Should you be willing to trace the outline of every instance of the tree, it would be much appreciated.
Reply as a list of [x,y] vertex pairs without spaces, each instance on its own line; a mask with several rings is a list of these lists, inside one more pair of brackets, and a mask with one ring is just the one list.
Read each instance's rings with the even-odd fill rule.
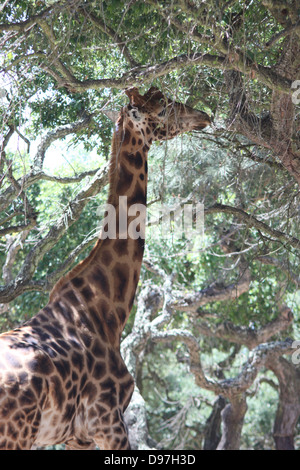
[[[167,419],[171,445],[201,446],[211,422],[217,421],[210,406],[199,422],[187,414],[191,407],[199,417],[198,400],[199,390],[210,390],[203,400],[212,403],[215,393],[225,406],[222,414],[223,434],[218,443],[220,448],[238,448],[243,440],[243,431],[249,397],[262,371],[271,371],[279,385],[278,404],[273,436],[277,447],[293,447],[299,411],[299,370],[289,357],[294,351],[292,341],[284,339],[285,331],[292,338],[298,331],[297,290],[299,286],[299,194],[300,170],[299,93],[300,29],[296,0],[213,1],[175,0],[167,3],[157,0],[133,1],[31,0],[4,3],[0,11],[1,79],[1,158],[0,231],[2,251],[0,256],[3,278],[0,294],[2,330],[24,319],[24,306],[32,305],[26,315],[32,315],[44,301],[57,279],[84,256],[96,238],[97,225],[94,214],[98,205],[104,202],[107,179],[107,160],[112,125],[105,114],[120,108],[125,101],[123,90],[132,86],[145,88],[156,85],[172,98],[205,110],[213,117],[214,125],[209,132],[186,137],[156,148],[150,156],[149,211],[152,202],[158,200],[173,207],[198,202],[204,204],[205,240],[190,252],[186,252],[187,240],[162,237],[149,227],[148,251],[145,259],[140,290],[123,347],[136,379],[143,440],[135,446],[153,446],[145,421],[145,402],[156,404],[158,399],[149,390],[159,382],[151,356],[161,365],[157,348],[171,347],[186,376],[194,376],[196,384],[189,406],[165,397],[166,403],[176,403],[171,416],[161,404],[161,414],[150,412],[149,430],[159,437],[155,423]],[[76,145],[83,150],[80,160],[57,170],[46,168],[52,144],[67,140],[73,154]],[[213,347],[218,350],[220,366],[207,368],[205,363]],[[19,153],[16,142],[22,140],[28,153]],[[234,372],[238,360],[244,366],[239,376]],[[179,440],[173,439],[172,426],[177,430],[180,422]],[[287,380],[295,382],[293,393],[285,387]],[[97,151],[98,160],[90,164],[91,151]],[[161,377],[161,394],[165,393],[165,380]],[[241,361],[246,347],[248,358]]]

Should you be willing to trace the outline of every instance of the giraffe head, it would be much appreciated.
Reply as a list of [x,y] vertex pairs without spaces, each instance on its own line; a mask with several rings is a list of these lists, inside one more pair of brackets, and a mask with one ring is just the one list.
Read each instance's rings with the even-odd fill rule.
[[126,115],[133,123],[142,125],[146,128],[148,135],[148,140],[164,140],[171,139],[177,135],[188,131],[197,130],[201,130],[211,123],[209,116],[204,112],[192,108],[181,103],[175,102],[166,97],[156,87],[151,87],[145,95],[141,96],[136,88],[132,88],[125,91],[131,102],[123,109],[123,116]]

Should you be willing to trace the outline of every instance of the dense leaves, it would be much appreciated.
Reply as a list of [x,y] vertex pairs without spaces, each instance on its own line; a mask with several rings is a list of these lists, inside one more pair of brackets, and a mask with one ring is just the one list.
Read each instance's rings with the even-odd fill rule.
[[[212,116],[213,126],[207,130],[153,146],[149,154],[149,214],[157,201],[173,208],[185,203],[201,203],[204,207],[204,236],[194,233],[193,244],[184,234],[177,238],[172,219],[167,227],[149,224],[144,264],[134,307],[123,336],[129,339],[145,287],[164,290],[167,276],[172,275],[172,317],[163,325],[162,332],[187,329],[200,344],[202,366],[206,375],[218,381],[238,377],[247,361],[252,365],[251,350],[263,342],[299,337],[299,185],[300,179],[299,104],[293,95],[292,85],[299,76],[299,8],[296,1],[233,1],[221,2],[190,0],[157,1],[95,0],[32,0],[4,2],[0,9],[0,126],[2,138],[0,168],[0,258],[3,280],[0,290],[0,330],[4,331],[23,322],[47,302],[49,291],[57,279],[87,254],[96,238],[99,206],[105,202],[107,194],[106,166],[113,126],[104,111],[118,110],[128,101],[123,89],[136,85],[144,92],[152,85],[158,86],[169,97],[206,111]],[[192,354],[187,343],[173,336],[168,342],[144,338],[135,378],[147,405],[149,431],[153,439],[165,448],[202,449],[212,442],[209,432],[212,422],[219,443],[222,430],[214,391],[199,384],[199,379],[190,366]],[[249,404],[240,441],[241,448],[273,449],[272,430],[279,401],[280,374],[265,358],[264,368],[239,397]],[[299,430],[294,429],[295,447],[299,448]],[[234,406],[236,397],[225,396]],[[295,363],[295,376],[300,373]]]

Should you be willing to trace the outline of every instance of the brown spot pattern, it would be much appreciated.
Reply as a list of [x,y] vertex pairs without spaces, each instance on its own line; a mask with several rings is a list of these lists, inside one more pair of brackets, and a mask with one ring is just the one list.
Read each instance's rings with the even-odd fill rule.
[[[51,293],[49,304],[23,326],[0,336],[0,449],[30,449],[34,443],[41,446],[64,442],[75,448],[87,449],[95,442],[101,449],[124,450],[130,448],[123,415],[133,392],[134,383],[120,355],[119,348],[119,338],[134,300],[144,248],[144,239],[138,239],[129,245],[127,240],[106,240],[97,243],[90,256],[59,281]],[[163,94],[152,89],[142,98],[136,89],[126,90],[131,103],[141,103],[143,119],[138,123],[126,118],[126,107],[121,110],[112,144],[110,200],[116,201],[118,195],[127,195],[129,205],[146,203],[146,176],[148,170],[146,156],[153,138],[158,139],[168,138],[181,132],[201,127],[201,120],[183,125],[183,112],[185,108],[177,104],[176,123],[172,122],[168,124],[169,134],[155,117],[155,108]],[[210,119],[202,116],[203,127]],[[128,111],[133,109],[128,104]]]

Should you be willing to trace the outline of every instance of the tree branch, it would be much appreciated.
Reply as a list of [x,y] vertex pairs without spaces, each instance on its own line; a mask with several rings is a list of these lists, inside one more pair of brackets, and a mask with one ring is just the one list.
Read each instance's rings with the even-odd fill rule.
[[[29,173],[18,180],[15,180],[16,184],[10,185],[0,196],[0,210],[2,211],[6,209],[9,205],[19,194],[19,187],[24,191],[33,184],[42,179],[52,181],[56,181],[65,184],[80,181],[86,176],[93,176],[97,170],[93,170],[76,175],[72,177],[57,177],[48,175],[42,171],[43,164],[46,152],[52,143],[56,140],[64,137],[72,133],[78,132],[86,127],[90,125],[93,115],[91,114],[86,116],[81,120],[74,123],[58,127],[52,131],[50,131],[42,137],[33,160],[33,167]],[[10,130],[10,134],[12,135],[13,130]]]
[[[280,318],[257,331],[255,337],[249,330],[241,331],[241,329],[232,330],[232,336],[228,337],[228,329],[223,335],[219,329],[220,338],[229,340],[233,339],[254,348],[245,362],[240,374],[233,378],[228,379],[214,380],[207,377],[202,367],[200,356],[200,346],[198,341],[192,333],[185,329],[160,329],[164,323],[164,316],[169,318],[172,313],[172,300],[168,295],[173,279],[169,278],[165,287],[166,297],[164,297],[162,288],[151,284],[143,288],[138,297],[137,308],[134,325],[131,332],[122,343],[122,354],[131,373],[136,377],[148,341],[168,343],[172,341],[183,343],[187,346],[190,362],[190,369],[194,376],[197,385],[229,399],[231,403],[227,413],[237,412],[242,401],[246,412],[246,392],[253,383],[259,371],[269,361],[284,354],[290,354],[294,352],[293,341],[289,339],[283,342],[277,342],[257,344],[261,341],[265,341],[275,333],[287,327],[293,319],[288,312]],[[135,413],[137,418],[128,423],[136,423],[142,414],[141,422],[145,425],[144,402],[136,406],[134,397],[133,403]],[[162,304],[164,313],[155,318],[154,316]],[[148,431],[142,434],[148,436]],[[133,414],[129,412],[132,420]],[[135,427],[133,432],[136,437]],[[137,397],[140,394],[137,389]],[[243,421],[244,413],[241,417]]]
[[198,65],[208,66],[212,68],[227,70],[237,70],[248,75],[252,76],[255,69],[256,78],[269,88],[291,95],[293,91],[291,87],[292,81],[278,75],[270,68],[249,62],[245,63],[240,59],[229,61],[227,57],[218,56],[209,54],[195,53],[193,54],[184,54],[173,58],[162,63],[151,66],[139,66],[125,73],[120,78],[94,79],[89,79],[82,81],[79,80],[69,72],[61,77],[56,73],[52,71],[51,73],[57,81],[59,87],[65,87],[71,92],[81,93],[91,89],[96,89],[110,88],[123,89],[135,86],[140,86],[166,75],[175,70],[179,70],[186,67]]
[[277,341],[261,344],[251,351],[248,359],[243,365],[241,373],[234,378],[217,381],[206,377],[203,371],[199,355],[200,347],[197,340],[189,331],[176,329],[156,333],[151,335],[151,339],[156,342],[160,342],[179,341],[183,343],[188,347],[190,359],[190,371],[194,374],[196,383],[200,387],[214,392],[215,394],[224,396],[230,399],[235,396],[245,392],[253,383],[259,370],[269,361],[285,354],[292,354],[294,351],[292,338],[284,341]]
[[258,255],[256,259],[262,263],[268,265],[274,266],[282,271],[286,273],[287,277],[299,288],[300,288],[300,276],[296,273],[292,271],[288,263],[284,262],[281,261],[275,258],[268,255]]
[[[193,25],[189,22],[184,23],[180,21],[175,17],[175,13],[171,10],[170,5],[162,5],[156,0],[146,0],[146,2],[156,8],[161,16],[168,24],[171,23],[177,28],[175,29],[182,32],[196,42],[203,44],[210,44],[214,41],[214,37],[204,35],[197,32],[195,28],[195,24]],[[174,4],[171,5],[174,6]]]
[[40,13],[29,18],[27,20],[16,23],[0,24],[0,32],[9,31],[22,32],[26,32],[37,23],[37,21],[47,16],[52,11],[58,7],[59,7],[68,2],[62,2],[60,1],[50,6]]
[[300,23],[299,20],[296,24],[290,25],[284,29],[274,35],[265,45],[264,50],[268,49],[272,46],[278,41],[282,38],[291,34],[295,32],[300,32]]
[[13,233],[16,233],[33,228],[36,222],[34,221],[29,221],[29,222],[19,225],[15,225],[0,229],[0,237]]
[[291,236],[280,231],[276,229],[273,229],[263,222],[258,219],[252,215],[247,213],[243,210],[239,208],[233,207],[217,203],[209,208],[203,210],[205,214],[217,213],[221,212],[233,215],[239,219],[245,222],[248,226],[253,227],[272,236],[278,241],[284,244],[287,244],[297,249],[300,249],[300,240],[295,237]]
[[35,171],[41,171],[42,169],[46,151],[55,140],[60,139],[72,133],[76,133],[89,126],[92,120],[92,115],[86,115],[82,120],[55,128],[53,131],[49,131],[44,137],[42,137],[35,156],[34,158],[33,165]]
[[[276,334],[287,329],[293,322],[293,315],[290,309],[287,308],[279,313],[278,318],[257,329],[258,328],[247,327],[235,325],[230,321],[223,322],[214,328],[204,322],[197,323],[195,327],[200,334],[206,336],[216,338],[234,343],[235,344],[244,345],[251,349],[255,348],[260,344],[266,342]],[[199,315],[200,320],[203,315]]]
[[108,163],[97,172],[92,181],[87,184],[67,206],[55,225],[52,226],[45,237],[36,243],[27,255],[22,267],[14,280],[7,285],[0,287],[0,303],[4,303],[9,302],[22,293],[27,291],[32,290],[31,280],[35,272],[39,262],[42,258],[57,242],[64,234],[69,226],[71,226],[79,217],[89,198],[99,193],[100,191],[107,182],[108,168]]
[[92,24],[93,24],[104,33],[110,37],[114,41],[115,41],[121,53],[127,60],[132,67],[138,66],[138,64],[132,56],[129,50],[126,46],[126,42],[110,27],[101,19],[90,12],[86,10],[87,9],[83,6],[79,8],[80,13],[86,18],[90,20]]

